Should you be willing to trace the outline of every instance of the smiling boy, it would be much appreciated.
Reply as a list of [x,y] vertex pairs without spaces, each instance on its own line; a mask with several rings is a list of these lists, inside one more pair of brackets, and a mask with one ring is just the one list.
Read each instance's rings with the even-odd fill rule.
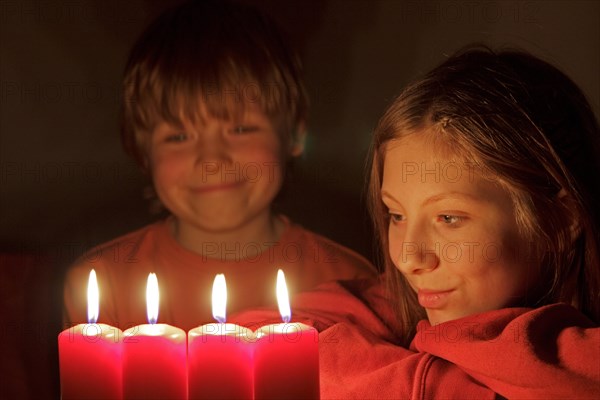
[[369,262],[351,250],[306,230],[273,212],[271,205],[283,185],[287,163],[303,151],[307,101],[298,58],[283,41],[272,21],[253,8],[223,1],[188,2],[163,14],[144,32],[133,48],[125,71],[122,116],[122,138],[125,149],[151,177],[158,198],[171,215],[167,218],[93,249],[79,260],[68,273],[65,286],[65,322],[85,322],[85,288],[89,272],[93,267],[97,273],[101,296],[99,321],[125,328],[145,321],[145,284],[149,272],[157,273],[161,296],[159,321],[189,329],[212,320],[210,299],[212,282],[216,274],[225,273],[228,289],[228,312],[258,306],[275,306],[275,280],[278,267],[285,271],[291,292],[303,291],[328,280],[374,276],[375,270]]

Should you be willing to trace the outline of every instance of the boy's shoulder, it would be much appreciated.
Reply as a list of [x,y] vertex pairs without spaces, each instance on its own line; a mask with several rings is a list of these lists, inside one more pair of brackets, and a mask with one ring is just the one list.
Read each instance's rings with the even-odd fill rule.
[[357,252],[325,236],[312,231],[298,224],[293,222],[286,217],[283,217],[288,226],[282,238],[282,244],[285,245],[292,243],[304,249],[301,250],[308,252],[315,261],[319,261],[323,263],[353,265],[370,272],[366,276],[376,273],[376,269],[371,262]]
[[73,263],[72,268],[80,266],[88,266],[91,264],[117,264],[131,262],[138,259],[136,257],[142,247],[150,245],[159,239],[157,238],[164,233],[166,228],[166,220],[159,220],[143,227],[117,237],[94,247],[88,250]]

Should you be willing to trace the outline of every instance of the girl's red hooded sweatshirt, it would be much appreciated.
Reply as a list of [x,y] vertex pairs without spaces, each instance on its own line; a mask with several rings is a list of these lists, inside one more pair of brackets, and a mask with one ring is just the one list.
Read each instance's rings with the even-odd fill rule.
[[[553,398],[570,399],[600,398],[600,328],[572,307],[564,304],[556,304],[535,309],[521,308],[509,308],[475,315],[433,326],[422,320],[417,327],[417,332],[409,348],[399,346],[393,332],[395,321],[382,284],[370,281],[342,281],[324,285],[316,290],[297,296],[292,302],[293,320],[310,324],[319,330],[319,344],[321,399],[375,398],[404,399],[491,399],[498,398],[549,399]],[[280,320],[275,310],[246,311],[230,318],[230,322],[254,328]]]

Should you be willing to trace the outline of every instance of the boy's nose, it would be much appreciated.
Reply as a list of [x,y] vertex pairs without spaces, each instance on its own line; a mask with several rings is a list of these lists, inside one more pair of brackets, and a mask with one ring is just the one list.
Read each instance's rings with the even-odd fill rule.
[[397,255],[391,255],[397,257],[394,261],[398,269],[405,275],[418,274],[436,269],[439,265],[440,244],[430,238],[426,231],[418,233],[413,230],[409,235],[405,235]]
[[198,142],[196,151],[197,159],[197,163],[205,163],[209,162],[220,163],[230,161],[230,155],[229,146],[226,140],[221,133],[216,130],[210,132],[206,132]]

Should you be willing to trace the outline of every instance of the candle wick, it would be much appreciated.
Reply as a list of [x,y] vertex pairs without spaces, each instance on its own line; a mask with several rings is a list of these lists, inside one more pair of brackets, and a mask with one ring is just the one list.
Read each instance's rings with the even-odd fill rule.
[[290,316],[286,316],[282,317],[284,323],[289,323],[291,319]]
[[224,324],[226,323],[226,319],[224,317],[218,316],[216,317],[215,317],[218,323],[219,322],[220,324]]

